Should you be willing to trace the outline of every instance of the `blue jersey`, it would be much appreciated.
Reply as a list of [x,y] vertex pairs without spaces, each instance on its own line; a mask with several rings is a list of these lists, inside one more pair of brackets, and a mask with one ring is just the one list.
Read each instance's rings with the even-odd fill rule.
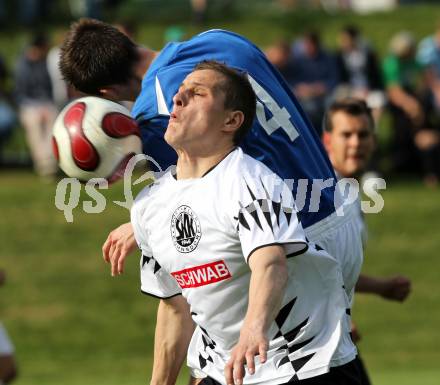
[[[268,61],[264,55],[253,43],[237,34],[222,30],[212,30],[200,34],[187,41],[179,43],[169,43],[152,63],[143,80],[142,89],[131,112],[140,125],[145,153],[155,159],[163,170],[177,161],[176,153],[163,139],[173,105],[173,98],[182,82],[198,63],[204,60],[215,60],[247,73],[257,97],[257,113],[251,131],[240,145],[245,153],[262,162],[287,182],[295,197],[298,189],[298,180],[308,181],[308,192],[299,208],[303,226],[308,227],[334,212],[334,184],[322,190],[318,207],[310,202],[310,196],[313,180],[336,180],[333,170],[319,138],[287,85],[279,73]],[[304,183],[300,189],[304,191]]]

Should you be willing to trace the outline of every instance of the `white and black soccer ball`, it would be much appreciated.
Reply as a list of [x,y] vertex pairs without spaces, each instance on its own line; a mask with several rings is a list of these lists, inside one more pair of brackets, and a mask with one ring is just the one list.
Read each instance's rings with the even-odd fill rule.
[[75,100],[66,106],[59,114],[54,124],[52,142],[54,155],[58,162],[59,166],[69,177],[73,177],[85,182],[92,178],[104,178],[111,183],[122,177],[126,166],[132,156],[141,153],[142,147],[139,128],[135,120],[131,118],[130,113],[124,106],[108,100],[96,97],[89,96]]

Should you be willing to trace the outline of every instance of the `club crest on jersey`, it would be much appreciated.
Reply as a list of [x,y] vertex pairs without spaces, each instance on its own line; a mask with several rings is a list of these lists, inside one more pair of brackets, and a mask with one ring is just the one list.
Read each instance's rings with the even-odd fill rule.
[[192,252],[197,246],[202,235],[201,230],[200,222],[198,218],[189,206],[183,205],[176,209],[172,216],[171,223],[171,234],[174,245],[179,252],[186,253]]

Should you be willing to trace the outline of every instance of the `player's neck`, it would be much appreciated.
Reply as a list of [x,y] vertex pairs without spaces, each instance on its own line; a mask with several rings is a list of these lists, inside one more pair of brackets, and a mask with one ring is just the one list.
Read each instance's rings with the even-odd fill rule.
[[231,146],[220,150],[208,155],[198,156],[193,155],[190,153],[182,150],[178,150],[178,157],[176,169],[176,178],[179,180],[201,178],[206,174],[225,158],[235,147]]

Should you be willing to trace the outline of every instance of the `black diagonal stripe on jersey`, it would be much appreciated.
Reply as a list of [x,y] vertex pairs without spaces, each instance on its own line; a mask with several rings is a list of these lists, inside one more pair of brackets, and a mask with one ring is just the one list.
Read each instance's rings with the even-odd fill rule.
[[273,234],[273,228],[270,211],[269,210],[269,205],[268,203],[269,201],[265,199],[259,199],[258,202],[263,212],[265,218],[267,222],[271,229],[271,230]]
[[296,370],[294,371],[298,371],[316,354],[314,353],[308,355],[295,360],[291,361],[292,367]]
[[276,352],[284,350],[288,350],[288,345],[287,344],[280,346],[276,351]]
[[297,219],[299,223],[303,223],[301,222],[302,220],[302,213],[299,211],[296,212]]
[[292,309],[297,299],[297,297],[295,297],[287,304],[281,309],[275,319],[275,321],[279,328],[281,328],[286,320]]
[[[286,217],[287,223],[289,225],[290,225],[291,215],[292,217],[292,212],[290,208],[284,207],[283,206],[283,211]],[[291,211],[288,211],[289,210]]]
[[289,383],[293,382],[297,382],[300,381],[297,375],[296,374],[287,382]]
[[300,331],[308,322],[309,318],[306,318],[303,322],[296,326],[296,327],[285,334],[284,333],[284,338],[289,342],[293,341],[296,337]]
[[145,264],[148,264],[152,257],[146,256],[147,255],[142,255],[142,266],[143,268]]
[[213,363],[214,362],[212,357],[210,356],[208,356],[207,360]]
[[290,360],[288,356],[286,354],[286,356],[282,358],[279,362],[277,366],[277,368],[279,368],[283,365],[287,363],[290,363]]
[[246,182],[245,183],[247,188],[251,196],[252,200],[256,200],[256,198],[254,194]]
[[203,369],[204,369],[204,368],[206,365],[206,359],[201,356],[203,355],[199,354],[199,360],[200,368]]
[[190,316],[197,316],[197,313],[193,312],[189,313],[192,315]]
[[202,336],[202,340],[204,347],[205,351],[206,349],[206,348],[210,345],[206,339],[206,338],[203,334]]
[[199,327],[205,335],[209,338],[209,334],[207,333],[206,329],[202,328],[204,327],[199,326]]
[[212,347],[213,349],[216,345],[215,341],[211,338],[207,332],[203,327],[199,326],[199,327],[205,335],[209,341],[211,341]]
[[262,185],[265,192],[266,196],[268,200],[271,200],[271,197],[267,190],[265,185],[262,179],[261,180],[261,175],[260,177],[260,181]]
[[300,349],[312,341],[315,337],[313,337],[309,339],[299,343],[295,344],[292,345],[288,347],[289,354],[293,353]]
[[315,243],[315,247],[317,251],[321,251],[324,250],[320,245],[316,244]]
[[272,201],[272,206],[274,211],[276,215],[278,227],[280,226],[280,217],[281,207],[281,203]]
[[245,208],[250,215],[252,216],[259,228],[263,231],[262,227],[258,214],[256,206],[255,207],[255,202],[253,202]]
[[250,227],[246,220],[242,211],[240,211],[238,218],[238,220],[241,225],[248,230],[250,230]]
[[161,268],[160,264],[155,260],[154,259],[155,264],[154,262],[154,274],[156,274]]

